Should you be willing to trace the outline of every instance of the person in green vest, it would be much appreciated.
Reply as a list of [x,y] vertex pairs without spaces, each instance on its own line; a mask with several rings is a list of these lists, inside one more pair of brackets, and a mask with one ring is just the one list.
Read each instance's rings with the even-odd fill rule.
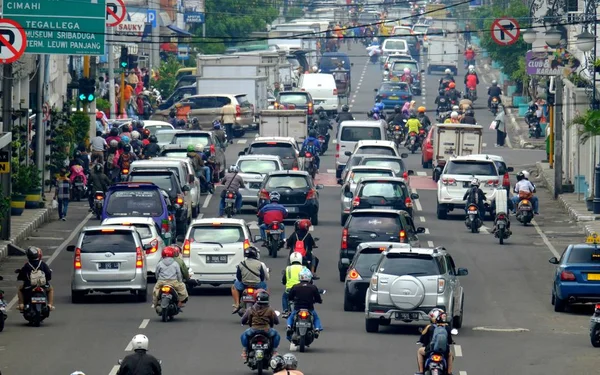
[[182,252],[182,250],[179,245],[175,244],[171,246],[175,249],[174,259],[176,263],[180,266],[183,280],[184,283],[190,280],[189,270],[187,266],[184,262],[181,256]]
[[289,316],[290,312],[289,300],[288,295],[290,289],[295,285],[300,283],[300,278],[299,276],[303,269],[306,269],[306,267],[302,265],[303,258],[301,254],[297,252],[293,252],[289,257],[290,261],[290,266],[287,266],[283,273],[282,284],[285,285],[285,291],[282,297],[282,307],[284,311],[282,316],[285,317]]

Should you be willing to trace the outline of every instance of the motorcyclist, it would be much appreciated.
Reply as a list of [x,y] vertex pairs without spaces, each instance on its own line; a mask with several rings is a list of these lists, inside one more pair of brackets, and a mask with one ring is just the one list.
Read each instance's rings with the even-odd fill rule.
[[455,82],[455,80],[452,74],[450,69],[446,69],[444,73],[446,74],[439,80],[439,89],[446,89],[450,83],[451,82]]
[[156,136],[155,135],[151,135],[148,139],[149,140],[149,144],[145,146],[142,153],[144,158],[147,159],[159,156],[160,151],[160,147],[158,144],[158,140]]
[[81,177],[81,179],[84,185],[87,185],[87,177],[83,166],[83,162],[75,156],[75,158],[71,160],[70,165],[70,175],[69,177],[72,185],[77,177]]
[[231,294],[234,301],[232,313],[233,314],[237,313],[240,309],[240,294],[248,287],[253,287],[257,289],[267,289],[266,281],[266,273],[262,263],[258,260],[260,251],[255,246],[250,246],[244,250],[245,259],[237,266],[236,275],[236,279],[233,286],[231,288]]
[[131,132],[131,138],[130,144],[132,148],[134,153],[138,156],[142,155],[143,144],[141,140],[140,141],[141,134],[136,130],[135,130]]
[[450,114],[450,117],[443,122],[445,123],[459,123],[459,116],[458,112],[454,111]]
[[126,356],[122,361],[116,375],[162,375],[161,363],[153,356],[147,353],[149,345],[149,339],[144,335],[138,333],[131,341],[131,347],[134,352]]
[[319,118],[315,125],[316,131],[317,129],[318,134],[326,137],[326,142],[330,141],[329,140],[329,130],[333,130],[333,128],[327,115],[324,111],[319,113]]
[[489,107],[490,109],[491,105],[492,98],[497,98],[499,104],[500,102],[501,104],[501,99],[502,91],[500,87],[498,87],[497,81],[493,80],[491,84],[492,85],[488,90],[488,109]]
[[373,110],[369,110],[367,113],[367,120],[379,120],[379,115],[374,112]]
[[227,140],[225,131],[222,128],[222,126],[219,120],[215,120],[214,122],[213,120],[213,133],[215,137],[219,143],[219,147],[224,150],[227,146]]
[[279,324],[279,318],[273,309],[269,306],[269,294],[263,290],[256,293],[256,303],[245,312],[241,320],[242,325],[249,325],[250,327],[243,332],[241,336],[241,343],[243,348],[242,353],[242,357],[245,361],[247,358],[247,350],[250,338],[257,333],[264,332],[271,338],[273,345],[273,351],[272,355],[277,355],[277,351],[280,341],[280,335],[272,326]]
[[342,112],[338,114],[335,120],[338,124],[339,124],[344,121],[350,121],[355,120],[353,115],[349,112],[349,106],[345,104],[345,105],[342,106]]
[[319,155],[321,151],[321,146],[319,141],[317,138],[317,132],[313,129],[311,129],[308,134],[308,136],[303,142],[301,149],[301,156],[303,152],[308,152],[312,154],[314,158],[315,164],[315,168],[318,170],[320,166],[320,157]]
[[398,105],[397,104],[394,108],[394,113],[389,120],[389,124],[392,125],[399,125],[403,127],[404,126],[404,122],[402,121],[406,118],[405,117],[402,112],[402,108]]
[[94,196],[93,192],[100,191],[106,193],[108,189],[111,184],[109,177],[103,172],[104,168],[101,164],[96,164],[93,169],[93,171],[90,175],[89,184],[89,191],[92,193],[88,195],[90,210],[93,210]]
[[446,96],[451,102],[455,103],[459,102],[458,101],[461,97],[461,93],[456,90],[456,86],[455,82],[451,82],[448,84],[448,88],[446,92]]
[[289,299],[289,292],[292,287],[300,282],[299,276],[301,271],[307,268],[303,264],[303,256],[298,252],[292,252],[289,257],[290,265],[286,267],[282,274],[282,283],[285,287],[285,290],[282,296],[282,304],[283,314],[285,318],[290,314]]
[[469,67],[473,66],[473,65],[475,62],[475,51],[474,51],[472,46],[470,45],[468,45],[464,53],[465,61],[465,66],[469,65]]
[[163,249],[161,256],[162,256],[156,267],[155,273],[156,281],[153,292],[153,301],[152,308],[157,307],[159,292],[162,286],[169,285],[176,291],[179,299],[178,302],[178,307],[180,308],[184,306],[188,299],[188,295],[183,276],[182,270],[178,262],[174,258],[177,251],[174,247],[168,246]]
[[475,125],[478,123],[477,122],[474,116],[474,112],[472,108],[470,107],[467,109],[466,109],[465,113],[461,120],[460,119],[460,123],[465,124],[470,124]]
[[437,114],[447,112],[450,108],[451,104],[446,96],[446,92],[444,89],[440,89],[442,90],[439,90],[438,96],[435,100],[435,104],[437,105]]
[[473,204],[477,205],[479,215],[482,221],[484,220],[486,195],[480,188],[480,182],[478,178],[473,178],[469,188],[463,196],[463,200],[466,202],[465,207],[465,211],[469,210],[468,209],[469,205]]
[[421,106],[416,110],[418,111],[417,118],[423,127],[426,131],[430,128],[431,124],[431,122],[429,118],[426,114],[426,107],[422,106]]
[[304,375],[302,372],[297,370],[298,365],[298,361],[296,357],[290,353],[281,356],[280,355],[276,356],[271,359],[270,365],[273,370],[273,375]]
[[473,65],[470,65],[468,71],[465,76],[464,83],[467,90],[470,89],[476,91],[479,80],[478,76]]
[[176,110],[174,108],[172,109],[171,109],[169,113],[169,117],[167,121],[168,122],[175,128],[177,128],[178,123],[177,114]]
[[266,235],[265,230],[274,222],[278,222],[280,227],[282,231],[281,241],[285,241],[285,227],[283,223],[284,219],[288,217],[288,211],[283,205],[279,204],[280,194],[276,191],[274,191],[269,194],[270,203],[262,207],[256,215],[264,222],[260,226],[260,234],[263,241],[266,241]]
[[173,259],[177,262],[180,267],[182,275],[183,281],[184,283],[190,280],[190,274],[188,266],[185,263],[182,257],[182,250],[180,246],[176,244],[171,245],[174,251],[174,254]]
[[538,197],[533,194],[536,192],[536,188],[528,179],[530,173],[526,171],[522,171],[517,174],[517,183],[515,184],[514,191],[515,195],[511,198],[512,201],[513,213],[516,213],[516,209],[520,201],[524,199],[528,199],[532,202],[534,213],[535,215],[539,215],[539,201]]
[[405,69],[404,67],[403,73],[399,78],[401,82],[404,82],[408,84],[409,86],[412,85],[413,81],[413,77],[411,73],[411,69],[407,67]]
[[302,219],[295,222],[295,232],[286,240],[286,245],[290,250],[290,255],[297,251],[302,255],[303,265],[310,269],[313,274],[313,279],[318,280],[319,278],[315,275],[318,264],[318,258],[313,254],[313,249],[318,248],[314,239],[309,231],[312,224],[309,219]]
[[305,269],[300,272],[299,277],[300,283],[293,286],[289,292],[289,300],[294,302],[294,309],[287,319],[287,328],[286,337],[290,342],[293,332],[292,327],[297,311],[301,309],[306,309],[310,311],[313,317],[314,329],[314,337],[318,338],[320,333],[323,329],[320,319],[315,309],[314,304],[323,302],[321,296],[317,287],[311,283],[312,279],[312,273],[307,269]]
[[208,189],[208,182],[210,181],[211,173],[209,166],[205,166],[203,157],[199,154],[204,150],[204,146],[201,144],[193,145],[191,144],[187,146],[187,156],[191,161],[193,167],[197,178],[199,179],[207,191]]
[[112,140],[117,140],[115,141],[120,142],[121,140],[118,130],[116,127],[112,127],[109,132],[109,136],[106,138],[106,142],[110,144]]
[[225,189],[221,193],[221,199],[219,207],[219,216],[223,217],[225,209],[225,201],[226,191],[233,191],[236,195],[236,199],[235,203],[236,207],[236,212],[241,212],[242,204],[242,196],[238,189],[246,187],[244,183],[243,179],[239,174],[239,168],[235,165],[229,166],[228,172],[221,181],[221,182]]
[[129,125],[125,125],[122,127],[122,131],[120,135],[122,141],[123,141],[126,143],[124,139],[122,138],[127,137],[129,140],[131,137],[131,131],[132,127]]
[[384,108],[385,110],[385,105],[380,97],[379,97],[375,99],[374,111],[376,108],[376,113],[378,113],[379,114],[381,118],[385,120],[385,113]]
[[431,323],[423,329],[419,341],[423,346],[419,348],[417,353],[418,365],[418,372],[414,375],[423,375],[424,373],[425,359],[427,355],[433,348],[433,336],[435,329],[439,326],[445,327],[447,331],[448,342],[447,343],[447,349],[446,353],[439,353],[444,355],[447,360],[447,373],[451,375],[453,366],[453,356],[449,349],[450,345],[454,344],[451,333],[451,327],[446,323],[447,315],[442,309],[434,308],[429,314]]
[[119,154],[118,158],[117,162],[116,160],[117,165],[121,171],[125,169],[129,170],[130,166],[133,161],[137,160],[137,156],[133,153],[130,145],[126,143],[123,147],[123,152]]
[[46,291],[48,299],[48,307],[50,310],[54,310],[54,291],[52,287],[49,283],[52,279],[52,271],[47,264],[47,263],[42,260],[42,251],[39,247],[31,246],[26,251],[26,256],[28,260],[20,270],[17,277],[17,281],[23,281],[23,284],[18,287],[18,309],[23,312],[24,308],[24,289],[34,286],[42,286]]
[[409,113],[409,118],[406,124],[408,129],[408,133],[414,132],[418,134],[420,129],[422,128],[422,123],[418,120],[417,115],[414,110],[411,110],[410,115]]

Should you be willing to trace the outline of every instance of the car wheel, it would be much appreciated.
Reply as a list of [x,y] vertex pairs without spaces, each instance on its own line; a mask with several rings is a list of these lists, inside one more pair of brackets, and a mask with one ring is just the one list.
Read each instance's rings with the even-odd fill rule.
[[441,220],[445,220],[447,217],[447,213],[448,213],[445,207],[440,205],[438,202],[436,210],[437,214],[437,218]]
[[461,305],[459,315],[453,317],[453,328],[459,329],[461,328],[463,324],[464,306],[464,294],[462,298]]
[[200,206],[198,204],[193,208],[192,215],[192,216],[194,219],[198,217],[200,210]]
[[366,319],[365,322],[365,328],[368,333],[377,333],[379,329],[379,321],[376,319]]
[[566,310],[567,304],[566,300],[560,299],[553,291],[552,296],[552,300],[554,307],[554,311],[557,312],[563,312]]
[[355,309],[355,307],[352,303],[347,294],[348,293],[344,293],[344,311],[348,312],[350,311],[354,311]]
[[83,302],[85,296],[85,292],[79,291],[72,291],[71,294],[71,302],[74,304],[78,304]]
[[317,226],[319,222],[318,214],[314,214],[310,219],[313,226]]
[[339,272],[339,280],[340,282],[344,282],[345,281],[346,273],[347,270],[343,269],[340,269]]
[[141,303],[147,302],[147,294],[148,292],[146,287],[145,289],[137,291],[137,293],[136,298],[138,302],[143,302]]
[[341,226],[344,226],[346,221],[348,217],[348,215],[341,215]]

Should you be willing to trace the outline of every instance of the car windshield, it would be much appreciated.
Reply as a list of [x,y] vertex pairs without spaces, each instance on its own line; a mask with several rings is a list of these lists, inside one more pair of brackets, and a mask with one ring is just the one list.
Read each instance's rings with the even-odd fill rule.
[[129,175],[128,182],[149,182],[153,183],[171,195],[174,190],[172,175],[161,174],[151,173],[145,173],[141,174],[133,173]]
[[373,181],[365,184],[358,195],[365,198],[372,197],[380,197],[400,199],[406,199],[405,193],[403,187],[401,183],[386,182],[380,181]]
[[189,144],[206,146],[211,144],[210,136],[206,134],[200,135],[200,134],[192,136],[186,133],[178,133],[173,136],[172,144],[176,144],[184,146],[191,145]]
[[173,129],[173,127],[169,125],[164,124],[166,125],[156,124],[158,125],[146,125],[144,128],[149,130],[152,135],[156,135],[158,131],[162,130]]
[[407,275],[422,276],[431,276],[440,274],[440,266],[437,260],[428,255],[412,254],[407,254],[389,253],[381,262],[379,265],[378,272],[385,274],[399,276]]
[[190,235],[190,239],[194,242],[200,243],[205,242],[217,242],[221,244],[229,244],[243,242],[245,238],[243,230],[240,226],[214,225],[209,226],[194,226],[191,231]]
[[160,132],[156,132],[157,141],[160,143],[169,143],[172,141],[174,133],[173,132],[163,131],[158,131]]
[[85,232],[82,243],[80,247],[81,253],[118,253],[135,252],[137,247],[131,231],[125,231],[110,229],[104,229],[106,230],[90,231]]
[[403,72],[405,68],[409,68],[413,74],[418,73],[418,67],[416,63],[408,61],[397,61],[395,62],[394,62],[392,67],[392,71],[397,72]]
[[241,160],[238,164],[241,173],[247,173],[251,173],[249,172],[256,173],[265,174],[269,172],[279,170],[278,162],[271,160]]
[[266,183],[265,188],[269,189],[273,189],[286,187],[294,189],[308,188],[309,186],[305,177],[303,176],[282,175],[278,176],[271,176]]
[[282,159],[291,159],[296,157],[295,150],[291,144],[287,143],[269,142],[264,143],[256,143],[252,145],[248,153],[250,154],[254,154],[273,155],[278,156]]
[[106,213],[110,216],[161,216],[163,213],[163,199],[158,190],[151,190],[141,189],[137,190],[131,189],[126,190],[118,190],[113,192],[108,198],[108,202],[106,202]]
[[415,25],[413,28],[413,32],[417,34],[421,34],[426,33],[429,27],[430,26],[422,25],[424,26]]
[[396,155],[393,149],[389,147],[381,146],[363,146],[356,150],[356,154],[366,154],[383,155],[396,156]]
[[286,104],[292,104],[301,106],[309,104],[309,100],[307,95],[303,94],[281,94],[279,97],[279,103]]
[[339,140],[349,142],[357,142],[361,140],[374,140],[381,139],[381,132],[379,127],[363,127],[347,126],[343,126],[341,136]]
[[393,173],[391,171],[379,170],[381,171],[374,170],[376,171],[366,170],[364,170],[359,171],[353,171],[350,176],[351,181],[358,181],[363,178],[370,177],[376,177],[393,176]]
[[412,30],[411,32],[410,28],[398,28],[394,30],[394,36],[406,36],[411,35]]
[[182,159],[186,159],[187,157],[187,151],[183,150],[164,150],[161,154],[161,156],[172,158]]
[[363,231],[384,233],[393,235],[397,235],[401,228],[399,219],[397,215],[384,215],[381,213],[373,214],[352,214],[348,226],[349,231]]
[[406,50],[407,48],[407,42],[402,40],[389,40],[384,44],[384,49],[391,50]]
[[566,263],[583,263],[600,262],[600,249],[595,248],[597,246],[582,245],[578,246],[574,246],[571,250],[568,258]]
[[365,277],[371,276],[373,272],[371,268],[378,263],[381,256],[381,251],[378,249],[372,249],[368,248],[370,249],[365,249],[360,252],[356,261],[354,267],[359,274],[364,278]]
[[380,92],[405,92],[409,90],[409,88],[408,84],[404,83],[385,83],[380,86],[379,91]]
[[397,174],[401,174],[405,172],[405,167],[403,162],[398,160],[373,159],[369,160],[365,158],[362,162],[362,165],[378,167],[383,167],[392,169]]
[[471,175],[475,176],[479,175],[486,176],[496,176],[497,172],[494,163],[482,161],[483,162],[473,161],[459,161],[455,160],[449,162],[444,174],[461,175]]

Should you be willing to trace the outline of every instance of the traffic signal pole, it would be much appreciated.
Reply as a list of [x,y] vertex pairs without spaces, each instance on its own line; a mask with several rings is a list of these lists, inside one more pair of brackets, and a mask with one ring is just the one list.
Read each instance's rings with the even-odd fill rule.
[[120,95],[120,114],[124,114],[127,118],[127,112],[125,108],[125,70],[123,69],[121,73]]
[[[90,78],[90,56],[85,55],[87,56],[84,56],[83,65],[83,77],[86,78]],[[83,101],[83,112],[88,115],[88,107],[87,102]]]

